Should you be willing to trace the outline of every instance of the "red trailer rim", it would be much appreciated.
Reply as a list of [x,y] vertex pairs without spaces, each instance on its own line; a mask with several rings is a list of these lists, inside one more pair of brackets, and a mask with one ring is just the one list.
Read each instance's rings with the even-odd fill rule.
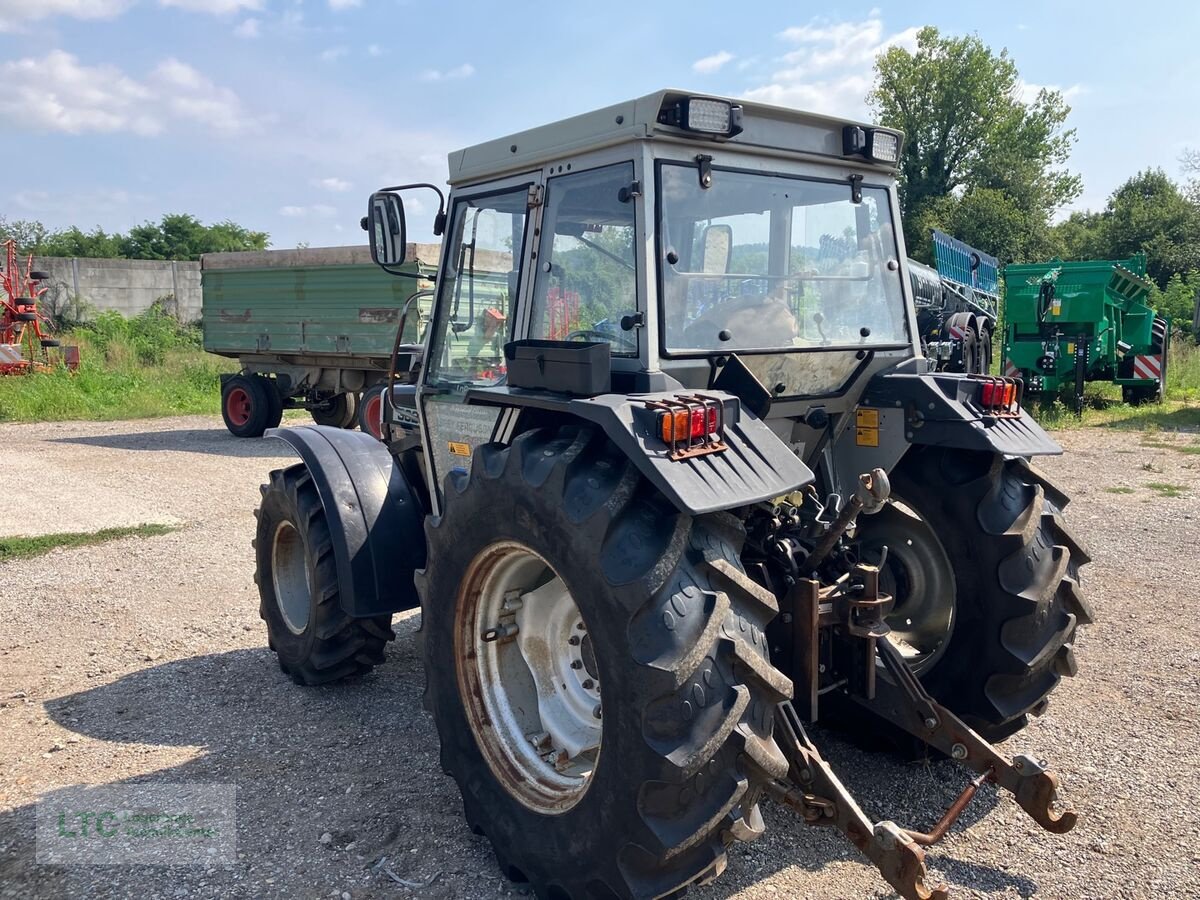
[[364,420],[367,424],[369,432],[376,438],[382,440],[381,413],[382,396],[377,393],[369,397],[365,405],[364,416]]
[[244,388],[236,387],[228,392],[225,403],[226,413],[230,422],[236,426],[243,426],[250,420],[252,405],[248,392]]

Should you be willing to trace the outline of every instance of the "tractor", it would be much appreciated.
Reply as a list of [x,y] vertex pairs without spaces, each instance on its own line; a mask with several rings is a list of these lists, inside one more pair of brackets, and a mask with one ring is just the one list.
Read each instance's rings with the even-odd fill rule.
[[[945,886],[927,883],[923,848],[944,835],[980,785],[993,781],[1049,832],[1067,832],[1077,815],[1057,799],[1058,779],[1037,757],[994,748],[1047,708],[1050,691],[1076,668],[1072,640],[1091,615],[1078,581],[1088,556],[1063,521],[1068,498],[1029,459],[1062,451],[1021,407],[1015,380],[941,371],[922,355],[895,188],[903,135],[889,129],[726,98],[667,90],[449,154],[450,198],[433,184],[394,185],[371,194],[363,222],[375,262],[401,277],[408,248],[404,197],[436,195],[432,231],[443,238],[431,317],[422,336],[417,376],[392,370],[376,437],[318,425],[271,430],[301,457],[263,484],[254,543],[262,617],[280,668],[302,686],[361,676],[384,661],[393,614],[420,607],[427,705],[437,726],[442,769],[458,783],[468,826],[489,838],[503,872],[543,898],[663,898],[720,876],[730,844],[763,834],[762,801],[771,799],[847,836],[903,898],[945,898]],[[809,734],[816,721],[944,754],[975,774],[930,833],[866,815]]]

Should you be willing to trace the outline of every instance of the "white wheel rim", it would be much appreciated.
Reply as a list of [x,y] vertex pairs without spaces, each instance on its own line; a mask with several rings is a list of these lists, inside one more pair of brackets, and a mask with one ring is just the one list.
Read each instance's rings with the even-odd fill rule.
[[566,585],[549,564],[530,549],[512,541],[492,545],[479,554],[468,569],[458,600],[456,619],[458,680],[468,720],[489,767],[511,795],[536,812],[562,813],[577,804],[589,786],[599,753],[602,734],[600,680],[586,624]]
[[293,634],[300,635],[307,628],[310,616],[311,588],[306,554],[303,539],[298,531],[290,521],[283,521],[278,524],[273,537],[271,570],[273,587],[277,605],[286,626]]

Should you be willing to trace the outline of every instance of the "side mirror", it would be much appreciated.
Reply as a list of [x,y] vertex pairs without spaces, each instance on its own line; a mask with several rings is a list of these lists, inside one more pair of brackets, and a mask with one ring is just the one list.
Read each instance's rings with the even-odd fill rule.
[[398,193],[381,191],[371,195],[369,202],[367,221],[371,255],[374,262],[382,266],[399,266],[405,261],[407,248],[405,219],[402,199]]
[[702,233],[702,248],[701,271],[708,275],[723,275],[728,273],[731,260],[732,246],[732,227],[727,224],[706,225]]

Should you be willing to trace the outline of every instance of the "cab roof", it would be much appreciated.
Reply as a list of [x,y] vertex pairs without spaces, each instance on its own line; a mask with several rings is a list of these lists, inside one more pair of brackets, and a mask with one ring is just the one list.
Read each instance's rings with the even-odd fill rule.
[[[451,152],[448,156],[449,181],[452,185],[492,178],[536,167],[567,156],[635,140],[655,139],[681,140],[701,146],[724,145],[748,147],[774,155],[834,159],[840,163],[895,174],[897,167],[843,154],[843,128],[848,125],[875,127],[861,122],[760,103],[674,89],[663,89],[645,96]],[[688,97],[727,101],[742,106],[742,132],[729,138],[701,134],[658,122],[663,107]]]

